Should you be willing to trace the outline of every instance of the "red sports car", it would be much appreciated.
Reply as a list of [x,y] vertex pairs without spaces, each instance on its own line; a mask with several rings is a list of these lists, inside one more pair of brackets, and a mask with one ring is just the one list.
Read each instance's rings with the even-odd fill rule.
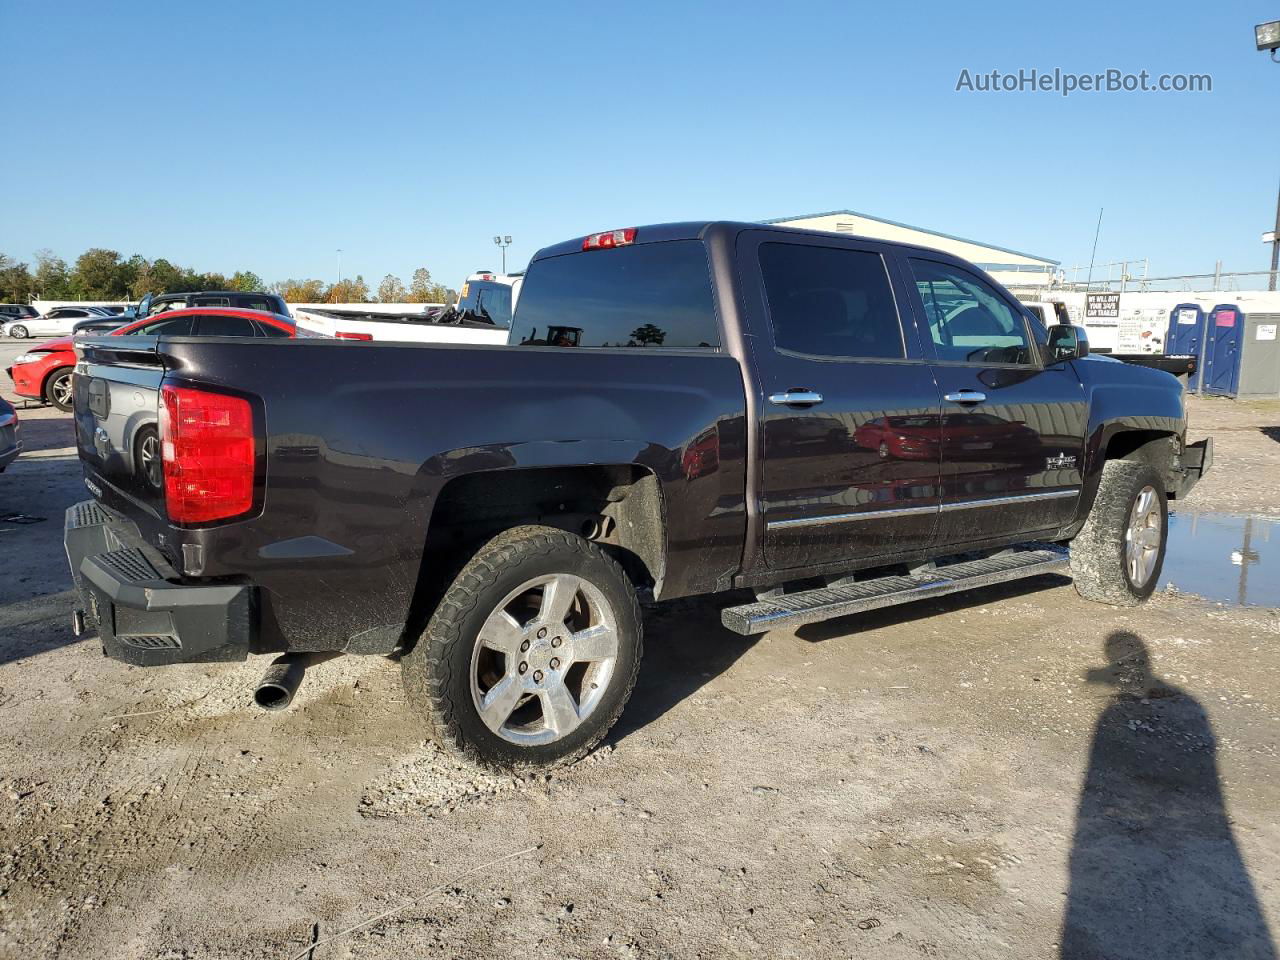
[[977,413],[950,413],[940,417],[933,414],[891,416],[874,419],[858,427],[855,433],[855,441],[860,447],[876,450],[882,459],[923,460],[937,460],[940,456],[940,445],[945,435],[949,459],[990,459],[994,454],[1022,456],[1039,451],[1039,436],[1022,421],[1008,421],[994,415]]
[[[296,337],[294,319],[284,315],[248,309],[203,307],[172,310],[127,324],[104,335],[116,336],[165,334],[171,336]],[[43,400],[64,411],[70,410],[72,402],[71,379],[76,360],[71,336],[36,345],[15,359],[8,372],[15,385],[15,392],[24,397]]]

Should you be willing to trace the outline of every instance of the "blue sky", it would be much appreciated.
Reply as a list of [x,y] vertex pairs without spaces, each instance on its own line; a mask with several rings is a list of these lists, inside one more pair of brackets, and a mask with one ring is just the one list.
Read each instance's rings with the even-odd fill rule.
[[[252,269],[269,281],[290,277],[335,278],[339,247],[345,274],[408,276],[420,264],[454,287],[473,269],[498,266],[493,234],[512,234],[509,267],[521,267],[538,247],[597,229],[694,218],[759,219],[847,208],[1059,259],[1087,263],[1099,205],[1106,208],[1097,259],[1150,256],[1153,274],[1211,271],[1216,258],[1232,270],[1265,269],[1280,170],[1280,67],[1253,49],[1252,26],[1280,16],[1277,2],[1126,4],[871,4],[843,3],[447,4],[400,2],[119,3],[0,0],[0,35],[8,39],[0,107],[6,141],[24,144],[0,155],[0,250],[24,260],[45,246],[70,260],[91,245],[161,257],[202,270]],[[1040,70],[1211,73],[1211,94],[957,94],[959,72]]]

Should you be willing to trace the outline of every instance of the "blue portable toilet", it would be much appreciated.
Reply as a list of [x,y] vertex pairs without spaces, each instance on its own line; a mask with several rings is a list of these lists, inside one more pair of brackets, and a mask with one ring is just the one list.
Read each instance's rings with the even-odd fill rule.
[[1168,332],[1165,341],[1165,354],[1170,355],[1187,355],[1199,357],[1204,327],[1204,313],[1199,305],[1192,303],[1182,303],[1175,306],[1170,313]]
[[1202,393],[1234,397],[1238,394],[1242,354],[1241,343],[1246,318],[1237,304],[1218,304],[1209,311],[1206,320],[1204,363],[1200,381]]

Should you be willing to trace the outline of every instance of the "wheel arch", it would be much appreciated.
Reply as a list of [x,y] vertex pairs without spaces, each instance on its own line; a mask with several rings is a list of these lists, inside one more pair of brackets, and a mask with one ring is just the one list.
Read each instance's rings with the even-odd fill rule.
[[653,468],[633,462],[527,467],[469,472],[446,479],[436,494],[426,529],[420,568],[404,634],[405,641],[420,634],[441,596],[470,556],[491,538],[510,528],[531,524],[569,531],[597,544],[617,560],[641,595],[659,594],[666,573],[667,555],[665,502],[661,483]]

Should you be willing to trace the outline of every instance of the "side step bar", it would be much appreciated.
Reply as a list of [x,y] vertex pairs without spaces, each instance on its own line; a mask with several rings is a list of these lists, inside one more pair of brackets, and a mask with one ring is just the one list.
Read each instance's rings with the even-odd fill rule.
[[782,628],[792,628],[805,624],[1044,574],[1066,573],[1069,568],[1068,553],[1052,546],[1002,553],[988,558],[963,561],[905,576],[889,576],[858,582],[851,582],[789,594],[783,594],[722,610],[722,623],[727,629],[745,636]]

